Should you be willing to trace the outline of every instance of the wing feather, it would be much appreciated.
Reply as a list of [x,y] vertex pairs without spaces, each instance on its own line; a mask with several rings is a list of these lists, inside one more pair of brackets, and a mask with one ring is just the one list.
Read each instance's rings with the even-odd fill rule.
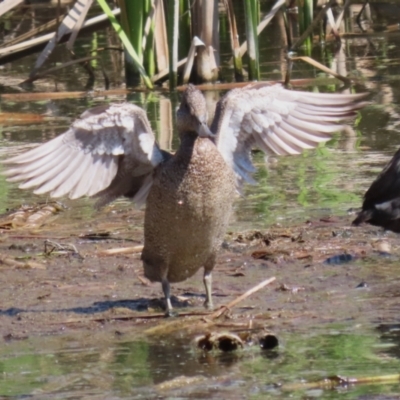
[[[99,160],[97,162],[97,171],[94,172],[96,178],[91,180],[92,184],[89,188],[86,194],[88,196],[93,196],[97,193],[101,191],[104,187],[108,187],[112,182],[117,172],[117,164],[112,159],[108,158],[105,161],[104,156],[99,156]],[[103,165],[106,165],[106,170],[104,174],[103,172],[104,170]]]
[[61,148],[59,152],[54,154],[50,153],[44,156],[40,159],[36,159],[33,161],[19,165],[14,168],[8,170],[3,173],[7,176],[10,176],[9,181],[14,182],[23,180],[27,180],[36,176],[44,173],[50,169],[58,166],[66,164],[68,160],[66,157],[69,152],[67,148]]
[[279,127],[292,136],[302,139],[309,143],[312,147],[316,147],[317,143],[324,142],[330,139],[330,136],[322,133],[318,131],[317,132],[313,131],[309,132],[306,131],[301,128],[298,128],[290,124],[283,120]]
[[62,151],[59,158],[57,154],[54,160],[49,160],[47,171],[48,172],[43,172],[43,168],[48,165],[41,166],[41,168],[36,169],[32,169],[29,175],[29,179],[23,183],[18,186],[22,189],[25,189],[43,185],[48,182],[57,182],[59,179],[59,177],[70,171],[73,166],[83,159],[83,155],[79,154],[76,157],[72,158],[70,154],[64,154],[67,152]]
[[[101,179],[101,176],[98,176],[98,171],[96,165],[93,161],[88,159],[88,164],[93,163],[93,168],[87,168],[80,177],[79,181],[70,192],[70,198],[73,199],[79,198],[85,196],[91,196],[93,191],[92,190],[94,183]],[[111,176],[108,181],[110,183],[113,176],[115,176],[118,165],[115,161],[115,159],[111,159],[112,161],[106,170],[107,176]]]
[[321,114],[313,113],[315,114],[308,114],[298,110],[294,110],[291,112],[291,116],[303,121],[307,121],[318,122],[322,124],[331,123],[337,123],[338,119],[336,115],[332,115],[332,116],[327,113],[325,115]]
[[[363,107],[366,103],[362,101],[367,94],[327,94],[302,92],[286,90],[280,85],[271,85],[259,83],[249,85],[243,88],[231,90],[218,102],[211,130],[216,136],[216,145],[226,162],[236,171],[238,185],[244,180],[248,180],[252,171],[248,166],[251,161],[251,146],[256,145],[266,153],[274,153],[280,155],[301,153],[305,149],[312,149],[322,142],[330,139],[332,133],[342,130],[346,126],[339,123],[344,119],[354,116],[357,110]],[[246,160],[246,169],[242,160]]]
[[19,155],[13,157],[5,161],[5,163],[10,164],[24,164],[32,162],[36,160],[39,160],[51,153],[56,149],[62,144],[63,139],[62,134],[51,141],[47,142],[47,146],[39,146],[26,152]]
[[282,125],[275,128],[276,131],[279,137],[288,142],[292,142],[294,145],[298,146],[299,149],[310,149],[315,147],[314,142],[306,139],[298,137],[294,134],[292,133],[291,135],[290,131],[287,131],[282,127],[283,123]]
[[275,139],[274,141],[273,135],[270,135],[270,134],[262,138],[271,148],[275,154],[280,155],[285,155],[287,154],[283,148],[279,145]]
[[[136,193],[140,192],[140,201],[145,200],[151,180],[145,178],[152,175],[153,171],[169,154],[159,149],[144,110],[134,105],[125,103],[100,106],[84,112],[79,119],[75,121],[67,131],[54,139],[31,150],[3,162],[11,167],[4,172],[10,182],[22,182],[19,187],[23,189],[36,187],[34,193],[39,194],[50,192],[51,197],[60,197],[66,195],[73,199],[85,196],[100,196],[99,202],[103,205],[119,196],[135,197]],[[147,185],[145,191],[141,191],[140,182]]]
[[303,130],[314,131],[324,133],[333,133],[339,131],[344,127],[340,125],[336,125],[328,124],[324,122],[318,123],[314,123],[296,118],[295,116],[289,115],[286,119],[287,123],[293,126]]

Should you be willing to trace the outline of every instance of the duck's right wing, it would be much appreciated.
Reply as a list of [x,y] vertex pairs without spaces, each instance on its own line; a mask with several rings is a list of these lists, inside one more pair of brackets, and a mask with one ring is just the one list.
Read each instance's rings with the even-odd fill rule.
[[362,100],[367,94],[331,94],[302,92],[287,90],[278,84],[272,85],[261,83],[254,83],[239,89],[231,90],[218,102],[211,130],[216,136],[216,144],[226,163],[232,167],[236,174],[238,186],[244,181],[252,182],[251,174],[256,170],[252,164],[250,150],[256,146],[266,153],[281,155],[298,154],[304,150],[314,148],[321,142],[329,140],[333,132],[340,131],[343,127],[339,122],[354,115],[358,109],[362,108],[366,104]]
[[19,187],[23,189],[35,187],[34,193],[39,194],[50,192],[50,196],[55,198],[68,195],[72,200],[83,196],[95,196],[100,198],[96,206],[102,206],[120,196],[132,197],[136,203],[144,203],[152,183],[153,169],[171,155],[159,149],[144,110],[132,104],[125,103],[99,106],[83,113],[65,133],[27,152],[8,159],[4,163],[12,166],[4,173],[11,182],[22,182]]

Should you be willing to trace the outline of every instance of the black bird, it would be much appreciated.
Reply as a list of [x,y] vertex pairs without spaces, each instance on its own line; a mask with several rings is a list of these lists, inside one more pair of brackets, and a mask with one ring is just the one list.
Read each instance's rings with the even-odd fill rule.
[[400,148],[375,180],[365,194],[361,212],[358,214],[357,218],[353,221],[353,225],[359,225],[365,222],[396,232],[400,232]]

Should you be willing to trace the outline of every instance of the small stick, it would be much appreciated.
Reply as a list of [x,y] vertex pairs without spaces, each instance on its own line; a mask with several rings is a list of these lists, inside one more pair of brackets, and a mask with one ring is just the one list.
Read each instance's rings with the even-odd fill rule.
[[100,255],[108,255],[123,254],[138,253],[142,251],[143,249],[143,245],[136,245],[138,246],[134,246],[122,248],[114,248],[110,249],[102,250],[97,253]]
[[263,281],[254,287],[250,289],[240,296],[226,305],[223,306],[218,310],[210,315],[210,318],[215,319],[213,318],[218,318],[228,309],[230,309],[237,305],[237,304],[245,299],[254,293],[258,291],[267,285],[271,283],[277,279],[273,277]]
[[365,377],[355,378],[351,378],[338,376],[328,377],[322,380],[315,382],[303,382],[299,383],[287,384],[282,385],[281,390],[284,392],[288,391],[309,390],[316,388],[329,389],[333,389],[339,387],[348,387],[349,385],[364,384],[373,384],[380,383],[381,385],[385,384],[389,384],[398,383],[400,379],[400,374],[393,374],[389,375],[385,375]]
[[291,61],[301,60],[308,63],[313,66],[335,77],[335,78],[340,80],[346,84],[350,84],[351,80],[348,78],[341,75],[310,57],[306,56],[297,56],[295,57],[291,57],[290,60]]

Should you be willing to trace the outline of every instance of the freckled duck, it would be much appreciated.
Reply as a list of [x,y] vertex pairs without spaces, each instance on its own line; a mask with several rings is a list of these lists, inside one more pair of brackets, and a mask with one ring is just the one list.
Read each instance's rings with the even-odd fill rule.
[[381,226],[385,229],[400,233],[400,148],[375,180],[365,194],[361,212],[358,214],[357,218],[353,221],[353,225],[359,225],[364,222],[374,225]]
[[304,149],[314,148],[318,143],[328,140],[331,134],[343,128],[338,122],[353,115],[364,105],[361,100],[366,94],[321,94],[286,90],[282,86],[257,83],[229,92],[219,100],[211,127],[207,127],[207,115],[205,99],[200,91],[190,84],[185,91],[177,114],[177,128],[181,142],[177,152],[173,155],[159,148],[144,110],[132,104],[113,104],[94,108],[85,112],[71,126],[68,131],[48,142],[5,161],[12,166],[5,173],[10,181],[24,181],[19,187],[24,189],[34,187],[37,194],[49,192],[52,197],[67,195],[72,199],[87,195],[98,197],[98,206],[104,205],[120,196],[127,196],[137,203],[146,203],[144,231],[144,246],[142,257],[145,275],[151,280],[161,282],[166,302],[167,314],[171,313],[170,283],[184,280],[203,267],[206,296],[205,307],[212,308],[211,273],[215,265],[217,253],[228,225],[235,193],[245,181],[251,182],[254,169],[251,160],[251,149],[256,146],[267,153],[284,154],[298,154]]

